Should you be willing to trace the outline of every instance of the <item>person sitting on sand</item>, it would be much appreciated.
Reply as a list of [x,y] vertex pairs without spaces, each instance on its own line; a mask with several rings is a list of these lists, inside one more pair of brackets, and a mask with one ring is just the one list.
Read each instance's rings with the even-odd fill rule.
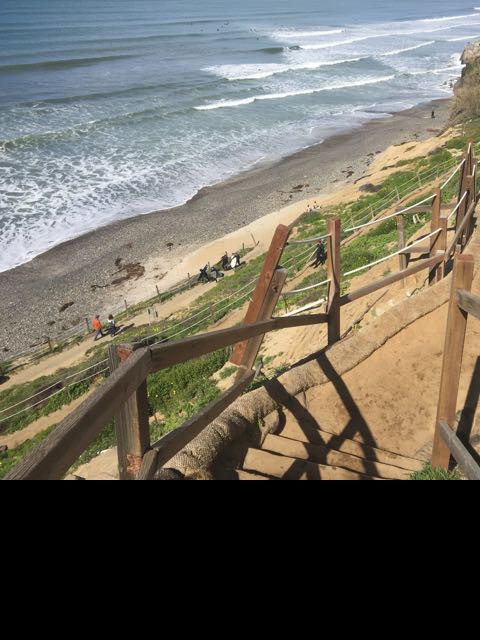
[[103,338],[105,334],[103,333],[102,329],[102,325],[100,321],[100,316],[96,315],[92,322],[92,327],[95,332],[97,332],[95,334],[94,341],[97,341],[99,337]]
[[108,317],[109,330],[109,334],[113,337],[116,335],[117,329],[117,328],[114,317],[111,313]]

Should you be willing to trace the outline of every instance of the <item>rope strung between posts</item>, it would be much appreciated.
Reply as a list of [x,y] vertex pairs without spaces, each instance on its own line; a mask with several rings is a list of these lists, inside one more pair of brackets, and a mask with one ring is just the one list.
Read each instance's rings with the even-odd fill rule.
[[34,399],[39,396],[54,388],[68,380],[73,378],[102,365],[109,362],[107,358],[91,366],[81,370],[56,382],[48,387],[36,393],[31,396],[20,401],[6,408],[0,410],[0,415],[15,408],[29,401]]
[[433,200],[437,196],[433,195],[417,203],[406,208],[393,214],[369,222],[365,224],[350,228],[345,230],[345,233],[348,233],[379,224],[390,219],[395,218],[408,212],[417,207],[427,203]]
[[456,214],[463,202],[466,198],[468,194],[467,190],[463,195],[461,199],[448,217],[448,221],[449,220]]
[[346,277],[354,274],[377,265],[388,260],[405,252],[406,249],[416,246],[422,242],[434,236],[438,235],[441,231],[441,229],[437,229],[437,230],[413,243],[402,249],[396,252],[378,260],[366,265],[345,273],[342,277]]
[[287,296],[291,296],[318,288],[319,288],[326,285],[330,283],[331,281],[332,280],[328,279],[324,281],[323,282],[302,288],[290,291],[283,292],[283,295]]
[[440,188],[442,191],[446,188],[461,169],[462,169],[466,162],[465,158],[458,166],[452,174],[448,179]]
[[106,372],[109,372],[109,367],[104,368],[104,369],[76,382],[70,384],[50,395],[46,398],[39,401],[32,405],[28,406],[14,414],[2,419],[3,421],[7,421],[27,411],[32,409],[58,395],[63,392],[70,387],[75,386],[93,378],[101,375]]
[[331,234],[327,234],[322,236],[314,238],[310,238],[302,240],[296,240],[290,241],[289,240],[288,245],[294,245],[311,244],[316,243],[329,238],[331,237]]
[[[392,191],[381,199],[377,204],[382,203],[374,209],[370,208],[366,208],[359,212],[360,215],[350,217],[353,222],[362,222],[366,219],[376,215],[384,209],[387,205],[387,201],[394,201],[398,199],[398,195],[397,191]],[[419,174],[402,184],[400,188],[402,189],[411,184],[422,180],[428,180],[440,172],[451,166],[452,162],[451,159],[423,173]],[[407,193],[402,197],[407,197]]]

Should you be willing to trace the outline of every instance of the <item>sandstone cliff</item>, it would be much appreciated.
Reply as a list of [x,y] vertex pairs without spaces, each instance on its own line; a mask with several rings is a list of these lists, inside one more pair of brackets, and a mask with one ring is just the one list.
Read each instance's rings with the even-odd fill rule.
[[474,119],[480,118],[480,41],[471,44],[467,46],[462,56],[462,62],[466,65],[461,78],[455,86],[455,98],[452,118],[455,123],[463,122]]

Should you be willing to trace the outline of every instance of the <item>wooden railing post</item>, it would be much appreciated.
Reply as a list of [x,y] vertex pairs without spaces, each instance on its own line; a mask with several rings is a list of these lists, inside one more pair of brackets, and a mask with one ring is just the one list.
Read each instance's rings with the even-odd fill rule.
[[439,223],[441,231],[438,235],[438,242],[435,248],[435,251],[440,251],[445,253],[445,259],[441,262],[439,264],[436,270],[436,282],[440,282],[445,276],[445,267],[448,260],[448,256],[446,253],[447,248],[448,230],[448,216],[441,216]]
[[[465,184],[466,190],[468,195],[465,199],[467,206],[467,211],[475,200],[476,196],[475,191],[475,177],[472,175],[466,177]],[[464,248],[472,236],[474,229],[474,216],[472,215],[470,220],[470,224],[468,224],[462,239],[462,245]]]
[[[142,464],[143,457],[150,447],[150,433],[147,388],[147,381],[145,380],[123,405],[119,407],[114,419],[118,454],[118,464],[120,480],[134,480],[139,472]],[[110,345],[109,350],[110,367],[112,372],[121,366],[136,350],[136,345]]]
[[[280,298],[283,289],[288,275],[288,270],[279,268],[275,273],[270,285],[259,313],[259,321],[271,319],[274,311]],[[248,341],[244,352],[237,378],[240,379],[245,375],[245,370],[249,371],[253,368],[265,336],[261,335]]]
[[458,289],[470,291],[473,280],[474,260],[471,255],[459,255],[455,260],[445,342],[443,363],[438,410],[436,420],[432,460],[432,467],[448,469],[450,458],[450,451],[440,434],[439,423],[446,422],[452,430],[455,426],[457,403],[468,315],[459,308],[456,293]]
[[[442,194],[440,189],[436,189],[434,199],[432,203],[431,230],[432,233],[441,228],[441,208]],[[430,239],[430,256],[432,259],[440,248],[440,237],[442,234],[441,232]],[[437,280],[438,266],[435,266],[431,271],[429,275],[429,281],[430,285],[434,284]]]
[[[267,295],[270,289],[284,250],[291,232],[291,228],[284,225],[279,225],[276,230],[267,255],[261,275],[259,277],[253,297],[244,320],[244,324],[253,324],[257,322],[261,319],[261,314],[264,307]],[[245,355],[248,345],[248,341],[237,344],[229,362],[238,366],[243,366],[246,361]]]
[[[465,155],[465,160],[460,175],[458,197],[457,204],[461,202],[456,217],[455,233],[457,232],[462,223],[469,208],[468,197],[462,202],[461,201],[467,189],[467,181],[473,169],[471,150],[474,146],[469,146]],[[460,243],[462,250],[465,245],[465,233],[461,239]]]
[[327,266],[328,278],[330,281],[327,313],[329,317],[328,328],[328,344],[331,345],[339,341],[341,333],[341,312],[340,297],[341,293],[340,272],[341,225],[341,220],[337,218],[328,219],[328,228],[327,230],[330,235],[329,240],[330,244],[327,257]]
[[[406,248],[406,238],[405,219],[403,215],[400,215],[396,217],[397,228],[398,248],[399,251]],[[408,265],[407,256],[406,254],[399,254],[399,267],[400,271],[405,271]],[[406,282],[404,279],[403,284],[405,287]]]

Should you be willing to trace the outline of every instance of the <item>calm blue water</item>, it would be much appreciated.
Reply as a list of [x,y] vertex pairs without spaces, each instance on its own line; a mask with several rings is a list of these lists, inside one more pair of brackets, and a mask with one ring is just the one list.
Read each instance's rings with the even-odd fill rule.
[[55,244],[120,218],[181,204],[202,188],[262,161],[278,158],[387,111],[399,110],[451,93],[451,83],[460,73],[459,55],[469,40],[480,38],[480,12],[467,2],[443,0],[241,0],[0,0],[0,271],[21,264]]

